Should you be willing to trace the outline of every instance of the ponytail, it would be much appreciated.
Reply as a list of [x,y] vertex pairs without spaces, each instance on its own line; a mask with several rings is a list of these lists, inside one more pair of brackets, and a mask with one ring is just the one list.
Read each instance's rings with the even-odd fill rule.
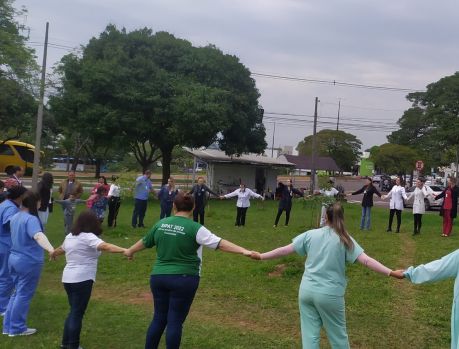
[[333,229],[347,249],[352,250],[354,246],[353,242],[350,236],[346,230],[344,224],[344,210],[340,203],[337,202],[327,207],[326,213],[329,224]]

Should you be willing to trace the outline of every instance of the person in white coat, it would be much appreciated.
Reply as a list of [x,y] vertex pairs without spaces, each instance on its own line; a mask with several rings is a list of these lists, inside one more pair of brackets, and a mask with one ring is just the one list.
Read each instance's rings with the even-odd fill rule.
[[247,211],[250,206],[250,198],[256,198],[264,200],[264,197],[256,193],[250,189],[246,188],[245,184],[241,183],[239,189],[237,189],[231,193],[221,196],[220,195],[220,199],[225,199],[237,196],[238,197],[236,207],[237,205],[237,213],[235,225],[239,227],[240,226],[245,226],[246,215]]
[[397,226],[396,233],[400,233],[401,218],[401,214],[404,207],[404,203],[403,199],[407,200],[408,198],[406,194],[405,189],[401,184],[401,178],[397,177],[395,184],[387,195],[382,196],[382,199],[390,198],[390,210],[389,223],[388,227],[387,232],[392,232],[392,225],[394,214],[396,214],[397,218]]
[[418,178],[416,182],[416,187],[414,191],[408,195],[408,199],[414,197],[413,206],[414,228],[413,235],[420,234],[422,223],[422,217],[425,212],[425,199],[430,195],[434,194],[431,188],[425,186],[425,178]]

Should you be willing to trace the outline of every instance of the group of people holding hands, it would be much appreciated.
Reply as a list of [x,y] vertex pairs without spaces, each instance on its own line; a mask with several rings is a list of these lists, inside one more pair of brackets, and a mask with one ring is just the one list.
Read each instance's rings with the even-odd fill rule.
[[[292,254],[306,257],[304,273],[299,288],[299,302],[302,343],[304,348],[319,348],[321,327],[323,327],[333,348],[349,348],[345,314],[346,264],[357,262],[379,274],[401,279],[405,278],[416,284],[457,277],[459,273],[459,249],[437,261],[403,270],[392,270],[368,255],[346,229],[344,210],[339,202],[324,205],[325,216],[322,227],[301,233],[288,244],[263,253],[239,246],[215,234],[204,226],[204,196],[212,191],[204,184],[203,178],[199,178],[197,183],[188,194],[177,190],[171,180],[158,194],[166,199],[161,209],[161,218],[142,238],[127,249],[101,240],[102,227],[100,218],[94,210],[83,211],[72,224],[61,246],[54,249],[47,238],[38,212],[42,206],[40,194],[16,185],[8,190],[6,200],[0,204],[0,312],[3,317],[3,334],[11,337],[35,334],[36,330],[26,326],[30,302],[37,287],[44,261],[44,250],[53,259],[65,254],[66,262],[61,279],[71,307],[64,324],[61,348],[81,349],[80,339],[83,317],[89,302],[101,252],[119,253],[131,259],[143,249],[156,248],[156,257],[150,276],[150,286],[154,302],[154,315],[146,333],[145,349],[157,348],[165,330],[167,349],[180,348],[183,325],[199,286],[203,247],[241,255],[256,260],[269,260]],[[453,215],[457,214],[458,189],[451,177],[448,188],[436,198],[444,198],[442,213],[445,221],[443,229],[449,229]],[[246,211],[251,197],[264,198],[242,185],[238,189],[220,198],[238,197],[236,225],[244,225]],[[142,226],[145,206],[136,200],[146,200],[144,194],[152,191],[150,176],[146,173],[136,181],[135,212],[137,226]],[[372,186],[371,179],[360,190],[364,193],[361,228],[369,228],[373,195],[382,195]],[[284,210],[288,222],[293,196],[302,194],[289,183],[283,186],[275,226]],[[456,349],[459,342],[459,310],[453,301],[451,346]],[[394,198],[400,197],[407,198],[404,189],[394,188],[384,197],[391,199],[391,218],[401,209]],[[414,193],[415,203],[430,194],[424,187],[421,178]],[[78,186],[72,181],[61,191],[73,199]],[[418,217],[414,227],[420,232],[422,221]],[[459,292],[459,285],[455,290],[455,298]]]

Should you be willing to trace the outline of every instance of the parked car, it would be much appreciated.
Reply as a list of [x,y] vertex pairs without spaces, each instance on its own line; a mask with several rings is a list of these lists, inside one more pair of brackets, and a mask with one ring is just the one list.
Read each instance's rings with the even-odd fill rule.
[[386,175],[381,175],[381,180],[379,184],[380,191],[384,192],[388,192],[392,189],[393,183],[393,181],[390,176]]
[[[443,203],[443,199],[435,200],[432,196],[428,196],[425,200],[425,207],[426,211],[430,210],[434,207],[441,207],[442,203]],[[439,195],[444,189],[444,187],[436,185],[426,185],[426,187],[431,188],[435,195]],[[414,197],[413,197],[408,200],[405,200],[404,206],[407,207],[412,207],[413,205]],[[406,190],[407,195],[415,190],[416,186],[412,186]]]

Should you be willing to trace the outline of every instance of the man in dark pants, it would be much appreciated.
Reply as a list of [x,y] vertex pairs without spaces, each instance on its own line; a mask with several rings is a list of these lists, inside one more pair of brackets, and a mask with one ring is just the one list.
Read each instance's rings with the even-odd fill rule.
[[206,198],[207,192],[217,197],[219,196],[215,193],[208,187],[204,183],[204,179],[201,175],[198,179],[198,183],[194,185],[192,189],[188,194],[193,194],[195,203],[195,207],[193,211],[193,220],[198,223],[198,216],[199,218],[200,225],[204,225],[205,207],[206,202]]
[[135,199],[133,215],[132,216],[132,228],[140,227],[144,227],[144,219],[147,207],[148,200],[150,192],[154,192],[151,180],[150,181],[151,174],[151,170],[146,170],[143,174],[136,179],[134,198]]

